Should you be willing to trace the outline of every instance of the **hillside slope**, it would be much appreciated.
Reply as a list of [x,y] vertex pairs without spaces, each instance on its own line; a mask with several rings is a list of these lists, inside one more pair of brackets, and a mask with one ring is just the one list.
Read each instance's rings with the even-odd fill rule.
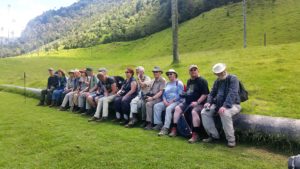
[[[300,90],[300,79],[296,77],[300,72],[298,68],[300,64],[300,35],[299,31],[300,23],[300,0],[284,0],[268,1],[254,0],[248,7],[248,36],[248,49],[242,49],[242,26],[241,4],[235,4],[213,10],[180,25],[180,41],[181,63],[174,68],[179,72],[179,78],[185,82],[188,77],[187,67],[191,64],[198,64],[202,75],[207,78],[210,86],[211,86],[215,77],[211,72],[211,68],[214,63],[223,62],[228,64],[230,72],[237,75],[243,82],[250,93],[250,101],[243,103],[244,113],[300,118],[299,110]],[[34,87],[43,87],[46,80],[48,67],[69,69],[74,68],[82,68],[89,66],[96,68],[105,66],[110,70],[110,74],[117,75],[123,75],[124,69],[128,66],[134,67],[138,65],[145,66],[147,74],[151,75],[152,66],[159,65],[165,70],[171,68],[171,29],[163,31],[145,38],[130,42],[113,43],[87,48],[46,52],[19,57],[0,60],[2,71],[0,75],[0,84],[12,84],[23,85],[23,71],[27,72],[27,85]],[[268,37],[268,47],[262,47],[262,35],[266,30]],[[227,10],[231,11],[228,18]]]
[[[179,49],[180,53],[208,50],[242,48],[243,44],[243,28],[242,5],[241,3],[234,4],[212,10],[184,23],[180,25],[179,34]],[[267,33],[267,45],[288,44],[286,43],[300,42],[300,1],[296,0],[255,0],[248,3],[247,15],[248,21],[247,28],[248,36],[248,46],[263,46],[264,40],[264,33]],[[96,46],[92,48],[92,56],[101,58],[114,56],[118,57],[121,52],[123,57],[135,57],[133,56],[146,57],[161,56],[171,54],[171,29],[167,29],[163,31],[135,41],[127,42],[119,42],[101,45]],[[87,57],[90,56],[90,48],[79,49],[56,52],[57,51],[40,53],[40,55],[44,55],[53,56],[57,55],[62,56],[71,56],[78,57],[78,55]],[[229,12],[229,17],[227,12]]]

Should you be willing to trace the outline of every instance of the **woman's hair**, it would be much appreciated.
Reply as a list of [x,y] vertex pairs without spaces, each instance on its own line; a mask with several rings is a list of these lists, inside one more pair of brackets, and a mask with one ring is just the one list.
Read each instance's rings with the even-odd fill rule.
[[130,73],[131,73],[133,77],[134,75],[134,70],[132,68],[128,68],[126,70]]
[[62,69],[58,69],[57,72],[61,72],[63,77],[65,77],[65,71]]

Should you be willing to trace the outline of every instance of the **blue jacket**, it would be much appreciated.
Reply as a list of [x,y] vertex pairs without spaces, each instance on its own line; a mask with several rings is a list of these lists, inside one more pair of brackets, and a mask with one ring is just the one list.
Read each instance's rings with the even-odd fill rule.
[[56,89],[59,90],[63,90],[66,86],[67,82],[67,78],[65,77],[58,77],[58,85]]
[[216,104],[218,110],[221,107],[231,108],[233,104],[240,104],[239,89],[239,82],[238,78],[234,75],[229,75],[225,78],[227,79],[221,80],[217,79],[214,83],[213,87],[208,97],[208,101],[207,102],[211,104]]

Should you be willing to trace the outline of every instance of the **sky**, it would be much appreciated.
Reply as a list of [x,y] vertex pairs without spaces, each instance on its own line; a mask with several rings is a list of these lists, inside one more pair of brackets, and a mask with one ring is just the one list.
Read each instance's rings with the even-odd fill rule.
[[10,32],[9,36],[12,37],[18,37],[20,36],[22,31],[25,29],[26,25],[30,20],[48,10],[53,9],[58,9],[61,7],[65,7],[70,5],[79,0],[1,0],[0,3],[0,37],[8,37],[8,32]]

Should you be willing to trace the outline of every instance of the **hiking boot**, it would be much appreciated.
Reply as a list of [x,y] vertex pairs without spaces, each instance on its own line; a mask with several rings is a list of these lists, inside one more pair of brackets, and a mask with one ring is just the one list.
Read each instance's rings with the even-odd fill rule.
[[73,112],[74,108],[72,105],[69,110],[71,112]]
[[103,117],[101,118],[96,120],[96,122],[104,122],[108,120],[107,117]]
[[58,110],[62,111],[66,111],[68,109],[65,107],[60,107],[60,109]]
[[176,137],[177,135],[177,131],[176,127],[173,127],[171,130],[171,131],[169,135],[171,137]]
[[147,122],[146,121],[142,121],[142,124],[140,126],[141,128],[145,128],[147,126]]
[[219,139],[217,139],[212,137],[208,137],[208,138],[201,140],[205,143],[211,143],[217,140]]
[[52,100],[51,105],[50,103],[49,107],[55,107],[56,105],[56,101]]
[[127,120],[122,120],[118,123],[121,125],[125,125],[129,123],[129,121]]
[[121,119],[115,118],[117,119],[113,119],[112,122],[117,123],[121,122]]
[[168,135],[169,131],[169,129],[164,127],[163,127],[159,133],[158,132],[158,136],[161,136]]
[[162,124],[159,124],[155,125],[152,129],[152,130],[159,131],[162,129],[163,125]]
[[93,116],[93,117],[88,120],[88,122],[97,121],[99,118]]
[[236,142],[234,141],[228,141],[227,147],[228,146],[230,148],[234,148],[236,146]]
[[79,110],[79,114],[80,112],[81,114],[86,112],[85,108],[80,108]]
[[152,130],[152,126],[153,128],[152,123],[148,122],[148,124],[143,128],[146,130]]
[[193,132],[192,135],[192,137],[187,141],[192,144],[198,141],[199,139],[199,135],[195,132]]
[[93,109],[88,109],[87,112],[88,115],[94,115],[95,113]]

